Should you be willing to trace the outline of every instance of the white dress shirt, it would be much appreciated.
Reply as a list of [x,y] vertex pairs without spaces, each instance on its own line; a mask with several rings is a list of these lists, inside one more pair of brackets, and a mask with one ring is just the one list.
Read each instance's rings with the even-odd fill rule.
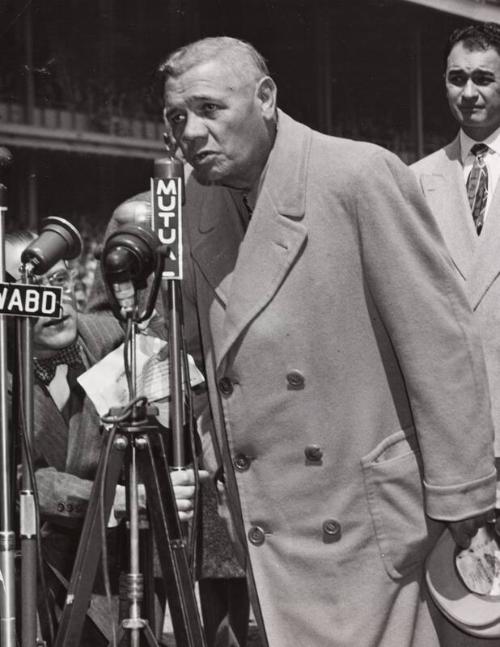
[[57,365],[54,377],[47,387],[50,394],[59,411],[63,410],[69,399],[70,391],[67,378],[68,374],[68,366],[64,364]]

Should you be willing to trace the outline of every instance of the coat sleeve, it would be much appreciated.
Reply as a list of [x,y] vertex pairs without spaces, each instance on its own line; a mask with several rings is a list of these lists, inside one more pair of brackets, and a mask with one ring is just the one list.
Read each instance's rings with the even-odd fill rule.
[[53,467],[38,468],[35,473],[40,505],[40,511],[45,519],[50,519],[64,525],[72,525],[71,520],[81,519],[85,514],[93,485],[92,481],[80,478],[66,472],[61,472]]
[[353,192],[365,282],[386,327],[400,363],[410,401],[423,461],[426,510],[430,517],[447,521],[463,519],[495,507],[495,474],[493,452],[493,427],[490,410],[488,385],[481,344],[465,294],[460,286],[437,225],[419,190],[412,173],[395,156],[379,150],[367,158],[357,174]]

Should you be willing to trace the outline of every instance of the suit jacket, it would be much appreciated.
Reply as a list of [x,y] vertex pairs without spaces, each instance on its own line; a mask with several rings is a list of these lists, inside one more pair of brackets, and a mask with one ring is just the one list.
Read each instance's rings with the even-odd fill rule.
[[184,320],[193,355],[199,347],[203,356],[214,423],[212,458],[221,503],[228,503],[235,542],[248,559],[249,579],[259,598],[253,609],[272,647],[434,647],[439,644],[421,584],[423,561],[443,527],[437,520],[452,520],[483,512],[493,505],[495,475],[492,454],[492,427],[481,346],[471,326],[471,314],[435,222],[411,173],[396,157],[378,147],[324,136],[279,113],[278,132],[258,199],[246,234],[242,228],[237,193],[222,187],[203,187],[191,176],[186,182]]
[[[36,379],[34,386],[34,425],[35,441],[34,445],[36,478],[42,515],[45,520],[50,520],[63,525],[75,526],[75,521],[81,520],[85,513],[102,446],[99,417],[92,403],[86,396],[83,400],[81,409],[72,416],[69,427],[55,404],[47,388]],[[84,356],[84,360],[89,368],[119,344],[123,338],[123,331],[115,319],[107,316],[78,314],[78,333]]]
[[[482,340],[488,376],[495,434],[495,455],[500,457],[500,283],[498,279],[500,272],[500,188],[496,187],[481,235],[477,235],[468,201],[460,153],[460,141],[458,135],[449,145],[412,165],[412,169],[433,212],[452,258],[457,274],[472,307]],[[500,640],[481,639],[463,635],[442,617],[439,622],[442,647],[470,647],[482,645],[493,647],[500,645]]]
[[495,455],[500,457],[500,249],[500,190],[498,183],[492,198],[486,220],[480,236],[476,234],[467,197],[460,155],[460,145],[458,135],[449,145],[418,162],[412,166],[428,202],[436,218],[462,284],[466,292],[481,334],[488,374],[495,432]]
[[[69,580],[80,538],[80,532],[102,448],[99,417],[91,401],[86,396],[82,400],[81,409],[73,413],[68,425],[53,400],[48,389],[35,378],[34,387],[34,428],[35,440],[33,444],[35,475],[39,497],[42,522],[46,522],[42,529],[44,556],[51,568],[48,581],[50,588],[58,603],[62,606],[66,593],[65,580]],[[78,335],[83,354],[84,363],[89,367],[115,348],[123,339],[123,331],[115,319],[106,315],[92,315],[78,314]],[[105,595],[93,595],[88,614],[103,634],[102,644],[106,644],[110,636],[109,608]],[[111,568],[115,570],[119,567],[119,535],[115,533],[107,537]],[[113,586],[117,578],[112,576]]]

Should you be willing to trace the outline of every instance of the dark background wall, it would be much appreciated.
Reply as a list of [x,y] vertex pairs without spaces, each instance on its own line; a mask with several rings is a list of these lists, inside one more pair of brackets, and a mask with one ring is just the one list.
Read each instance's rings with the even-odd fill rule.
[[[396,0],[147,0],[0,0],[0,102],[24,105],[31,90],[35,106],[67,109],[89,113],[92,129],[106,131],[113,117],[135,117],[160,121],[161,105],[153,80],[153,72],[168,51],[201,36],[227,34],[250,40],[265,56],[279,87],[279,103],[286,112],[315,128],[334,134],[379,142],[409,160],[415,157],[415,111],[417,38],[420,33],[426,152],[437,147],[450,138],[455,130],[444,97],[442,74],[442,49],[450,30],[468,21]],[[114,206],[124,198],[148,186],[151,161],[46,150],[42,144],[31,149],[15,148],[13,207],[18,220],[26,220],[28,204],[23,188],[32,169],[36,169],[38,216],[62,215],[103,228]]]

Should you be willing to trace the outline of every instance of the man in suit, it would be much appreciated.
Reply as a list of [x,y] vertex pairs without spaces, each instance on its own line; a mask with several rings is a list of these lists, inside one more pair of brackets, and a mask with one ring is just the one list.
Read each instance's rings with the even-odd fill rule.
[[[419,161],[412,166],[427,200],[435,216],[453,261],[457,274],[467,295],[480,331],[488,374],[495,432],[495,454],[498,466],[500,454],[500,298],[499,263],[500,255],[500,193],[498,189],[498,179],[500,175],[500,25],[490,23],[470,26],[456,30],[450,36],[446,52],[445,84],[450,109],[460,128],[454,140],[442,149]],[[500,645],[500,641],[477,641],[469,636],[461,638],[458,634],[445,643],[452,645],[470,645],[487,643]]]
[[[281,647],[436,647],[439,641],[422,581],[424,558],[447,523],[459,543],[465,546],[494,503],[494,471],[492,452],[492,427],[481,346],[471,326],[471,313],[435,223],[410,171],[394,156],[376,146],[327,137],[296,122],[276,107],[276,87],[261,56],[250,44],[227,37],[204,39],[172,53],[163,66],[166,121],[192,170],[185,187],[185,277],[183,282],[186,337],[193,353],[203,356],[214,426],[209,465],[241,562],[246,563],[254,609],[265,645]],[[149,195],[142,194],[119,206],[110,227],[148,219]]]

